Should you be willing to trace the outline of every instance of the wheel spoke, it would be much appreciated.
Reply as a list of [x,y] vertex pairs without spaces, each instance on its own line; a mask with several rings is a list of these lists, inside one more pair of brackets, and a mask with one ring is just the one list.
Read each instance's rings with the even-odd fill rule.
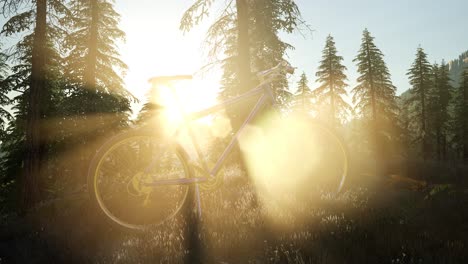
[[[103,212],[116,223],[131,228],[142,228],[147,225],[157,225],[175,215],[185,203],[189,186],[165,186],[151,187],[141,184],[152,180],[183,178],[189,176],[187,167],[181,154],[177,153],[174,148],[166,144],[162,145],[156,137],[137,135],[123,136],[108,143],[96,156],[96,165],[93,171],[92,187],[97,201]],[[149,170],[149,174],[144,172]]]

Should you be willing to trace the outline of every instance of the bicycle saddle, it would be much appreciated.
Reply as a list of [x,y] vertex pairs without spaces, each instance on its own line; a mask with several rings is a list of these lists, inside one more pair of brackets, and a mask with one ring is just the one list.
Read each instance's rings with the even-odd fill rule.
[[148,80],[149,83],[154,84],[164,84],[169,83],[173,81],[184,80],[190,80],[192,79],[192,75],[173,75],[171,76],[159,76],[153,77]]

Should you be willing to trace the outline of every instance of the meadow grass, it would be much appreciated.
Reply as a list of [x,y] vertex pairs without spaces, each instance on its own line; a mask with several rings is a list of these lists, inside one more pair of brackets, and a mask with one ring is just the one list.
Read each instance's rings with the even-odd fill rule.
[[[386,181],[378,179],[371,181],[352,181],[342,193],[336,197],[313,191],[307,199],[284,201],[287,206],[266,202],[240,171],[227,178],[225,184],[217,190],[202,193],[203,218],[198,222],[198,255],[200,263],[468,263],[468,193],[464,189],[438,185],[424,190],[414,191],[387,185]],[[183,263],[190,251],[187,247],[186,218],[182,214],[157,229],[138,234],[121,231],[96,218],[87,199],[54,205],[36,216],[38,220],[34,226],[28,225],[21,233],[0,239],[0,263],[49,263],[56,262],[79,263]],[[15,226],[15,218],[4,218],[6,225]]]

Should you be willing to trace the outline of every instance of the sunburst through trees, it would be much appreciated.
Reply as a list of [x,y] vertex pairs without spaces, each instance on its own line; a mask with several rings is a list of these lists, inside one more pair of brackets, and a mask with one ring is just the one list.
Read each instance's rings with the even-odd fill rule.
[[[288,228],[308,234],[307,243],[318,236],[310,230],[326,234],[325,245],[338,234],[351,244],[361,239],[363,234],[382,238],[376,230],[356,231],[356,222],[368,224],[347,214],[355,209],[364,217],[370,201],[377,197],[376,205],[395,198],[402,213],[397,216],[390,213],[374,218],[376,229],[384,223],[393,240],[393,231],[425,226],[427,219],[439,219],[431,214],[456,214],[454,222],[465,223],[468,149],[468,51],[453,49],[462,37],[450,42],[445,39],[456,31],[445,30],[442,38],[436,28],[430,28],[431,41],[442,45],[429,45],[422,34],[413,34],[407,22],[398,37],[385,37],[401,20],[392,20],[392,27],[372,22],[372,15],[351,24],[339,17],[326,17],[331,13],[338,14],[346,4],[330,4],[326,1],[317,6],[310,1],[268,0],[123,1],[118,0],[0,0],[0,231],[13,232],[31,217],[39,219],[25,238],[34,240],[52,237],[43,227],[67,214],[78,216],[66,223],[98,237],[89,223],[102,223],[94,218],[88,197],[90,189],[86,182],[93,156],[104,151],[94,187],[105,187],[103,200],[112,201],[112,208],[121,207],[119,196],[112,195],[118,189],[128,210],[119,211],[118,216],[129,220],[139,220],[138,211],[146,209],[150,199],[155,207],[168,202],[171,194],[156,196],[164,190],[148,187],[151,177],[141,172],[150,160],[160,158],[155,150],[160,143],[158,135],[164,135],[163,143],[174,142],[188,147],[181,166],[173,161],[182,157],[166,155],[166,163],[160,166],[161,177],[184,172],[181,196],[189,201],[182,217],[184,226],[194,227],[190,233],[178,232],[176,236],[161,242],[169,244],[176,239],[181,245],[179,255],[187,261],[200,261],[207,240],[221,241],[225,234],[203,234],[207,223],[225,222],[241,242],[239,223],[253,226],[250,237],[257,237],[257,232],[282,243],[285,236],[273,237]],[[213,164],[248,115],[250,103],[220,105],[221,113],[198,120],[192,134],[200,138],[201,146],[194,145],[182,125],[185,120],[179,105],[189,113],[231,99],[262,85],[272,88],[265,97],[274,98],[273,102],[261,108],[239,138],[237,155],[229,158],[225,187],[235,187],[249,197],[205,208],[213,219],[198,222],[196,206],[214,201],[196,203],[197,185],[190,180],[206,173],[197,165],[196,148]],[[154,76],[185,74],[187,83],[153,85],[144,98],[145,87],[136,87],[126,74],[136,62],[151,70],[147,63],[157,61],[161,66],[150,75],[137,69],[141,83]],[[421,229],[414,239],[419,246],[419,237],[465,258],[465,228],[459,228],[461,236],[445,241],[446,234],[430,240],[431,233]],[[345,175],[337,164],[349,164],[350,176],[339,183],[340,193],[332,193],[316,183],[327,172]],[[413,262],[426,258],[418,256],[420,248],[410,250],[398,239],[393,252],[375,259],[393,259],[403,253],[405,257],[396,260]],[[129,129],[137,133],[149,129],[150,135],[140,142],[138,138],[114,148],[103,143]],[[266,80],[258,76],[285,61],[298,67],[295,75],[280,74]],[[226,195],[225,188],[208,193],[207,189],[218,187],[225,181],[217,179],[204,185],[201,198]],[[286,200],[297,193],[301,197],[283,208],[268,205],[269,201]],[[314,251],[307,248],[300,253],[315,255],[297,262],[321,262]],[[201,44],[200,54],[186,54],[180,49]],[[61,232],[58,243],[46,244],[46,252],[67,239],[68,232]],[[288,256],[274,256],[270,261],[279,263],[291,260]],[[457,52],[458,58],[440,58],[441,52]],[[354,256],[334,257],[329,262],[347,261]],[[13,243],[0,243],[0,264],[3,260],[3,249]],[[366,28],[359,34],[355,25],[372,26],[372,33]],[[284,245],[275,244],[265,251],[276,252]],[[129,201],[144,197],[138,209]],[[413,56],[408,54],[414,47],[418,40],[422,42]],[[426,209],[424,221],[417,219],[422,207]],[[133,39],[133,45],[124,45],[126,36]],[[234,210],[241,208],[251,210],[244,214]],[[362,14],[356,7],[349,15]],[[145,16],[153,20],[138,24]],[[242,256],[232,262],[247,262]],[[330,230],[330,222],[336,222],[335,230]],[[315,221],[310,221],[312,212],[317,214]],[[11,219],[11,226],[4,224],[4,219]],[[231,262],[229,257],[216,262]],[[326,207],[316,210],[308,205]],[[462,23],[451,23],[450,28]],[[79,222],[89,216],[88,222]]]

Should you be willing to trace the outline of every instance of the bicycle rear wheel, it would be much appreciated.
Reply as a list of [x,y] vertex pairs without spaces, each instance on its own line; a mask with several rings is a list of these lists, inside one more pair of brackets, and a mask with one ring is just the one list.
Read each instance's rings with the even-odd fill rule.
[[147,133],[130,132],[121,134],[106,142],[96,154],[91,163],[88,173],[88,188],[92,200],[102,213],[113,223],[125,228],[142,230],[159,225],[173,217],[185,206],[189,190],[189,185],[171,185],[149,186],[150,183],[159,180],[168,180],[189,178],[191,174],[186,161],[186,153],[180,148],[169,143],[165,143],[161,138]]

